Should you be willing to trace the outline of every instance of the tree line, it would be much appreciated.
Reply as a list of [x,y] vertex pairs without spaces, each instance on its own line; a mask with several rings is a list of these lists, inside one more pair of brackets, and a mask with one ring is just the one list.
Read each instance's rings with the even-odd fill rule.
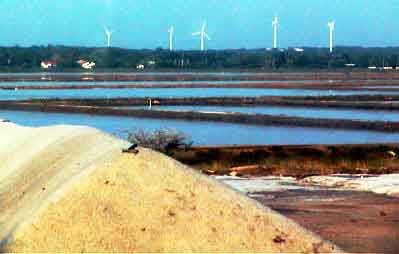
[[152,50],[148,49],[99,48],[56,46],[43,46],[21,47],[17,46],[9,47],[0,47],[0,71],[25,70],[39,70],[41,61],[54,61],[58,65],[54,70],[61,71],[81,68],[77,61],[81,59],[96,62],[96,69],[136,69],[137,65],[144,65],[146,69],[264,69],[268,70],[301,69],[317,69],[348,68],[353,65],[357,68],[361,68],[389,66],[394,67],[399,66],[399,47],[373,48],[351,47],[337,47],[332,54],[325,48],[303,48],[302,52],[293,48],[272,50],[258,49],[209,50],[205,51],[184,50],[172,51],[160,48]]

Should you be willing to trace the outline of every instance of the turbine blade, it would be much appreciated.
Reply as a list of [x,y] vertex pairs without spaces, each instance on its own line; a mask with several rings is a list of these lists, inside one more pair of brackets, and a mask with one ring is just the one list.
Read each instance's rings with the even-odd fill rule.
[[211,40],[210,36],[206,33],[204,33],[204,36],[209,40]]
[[206,22],[204,22],[202,26],[202,31],[205,31],[206,29]]

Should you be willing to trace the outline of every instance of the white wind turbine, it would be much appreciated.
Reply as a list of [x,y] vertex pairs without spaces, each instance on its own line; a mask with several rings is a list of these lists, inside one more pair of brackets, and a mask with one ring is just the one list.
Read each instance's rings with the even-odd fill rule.
[[202,26],[201,31],[193,33],[192,35],[194,36],[198,36],[199,34],[200,38],[201,46],[201,51],[204,51],[205,49],[205,37],[207,40],[211,40],[211,39],[207,33],[206,32],[206,22],[204,22]]
[[278,18],[279,17],[275,16],[272,22],[272,26],[274,31],[272,32],[274,32],[274,36],[273,47],[275,49],[277,49],[277,35],[278,27],[279,23]]
[[335,29],[335,23],[334,21],[330,21],[329,23],[328,21],[328,25],[330,34],[330,53],[332,53],[333,49],[333,33]]
[[169,37],[169,50],[172,51],[173,51],[173,42],[174,30],[175,32],[174,26],[172,26],[168,29]]
[[107,46],[109,49],[111,42],[111,37],[112,33],[108,28],[104,28],[106,34],[107,42]]

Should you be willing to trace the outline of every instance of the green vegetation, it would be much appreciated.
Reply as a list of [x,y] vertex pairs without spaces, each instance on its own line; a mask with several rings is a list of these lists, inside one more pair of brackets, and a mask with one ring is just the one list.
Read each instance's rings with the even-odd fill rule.
[[45,46],[21,47],[17,46],[11,47],[0,47],[0,71],[30,71],[39,70],[41,61],[51,60],[57,63],[56,71],[77,70],[81,69],[77,61],[81,59],[96,62],[96,69],[125,69],[129,70],[136,69],[137,65],[143,64],[146,69],[227,69],[264,69],[268,70],[303,69],[349,68],[345,64],[355,64],[357,68],[366,68],[370,66],[399,66],[399,47],[379,48],[337,47],[331,55],[327,48],[304,48],[304,52],[298,52],[293,49],[279,50],[251,49],[223,50],[209,50],[205,52],[195,51],[171,51],[159,48],[155,50],[143,49],[139,50],[116,48],[97,48],[54,46]]

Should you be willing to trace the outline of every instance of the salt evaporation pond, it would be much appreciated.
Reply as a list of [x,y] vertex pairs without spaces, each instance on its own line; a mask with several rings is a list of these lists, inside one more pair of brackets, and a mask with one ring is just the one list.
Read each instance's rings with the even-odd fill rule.
[[[346,109],[317,108],[309,107],[272,106],[253,106],[249,107],[225,106],[152,106],[150,110],[170,110],[193,111],[218,112],[234,112],[250,114],[284,115],[291,116],[311,118],[343,119],[345,119],[375,121],[394,121],[399,122],[399,111],[377,110]],[[121,107],[119,108],[144,109],[149,109],[149,106],[134,106],[130,107]]]
[[0,100],[13,100],[36,99],[49,99],[58,98],[63,99],[96,98],[140,97],[154,97],[167,98],[198,97],[237,97],[246,96],[250,97],[259,96],[323,96],[346,95],[368,95],[373,94],[398,95],[399,92],[381,91],[344,91],[322,90],[296,89],[285,89],[265,88],[259,89],[237,88],[233,89],[229,88],[203,88],[199,89],[187,88],[167,88],[145,89],[141,88],[133,89],[119,89],[97,88],[95,89],[84,89],[36,90],[0,90]]
[[319,144],[382,143],[399,142],[399,134],[369,131],[343,130],[315,128],[277,126],[254,126],[250,125],[199,121],[167,120],[150,119],[129,117],[101,116],[82,114],[48,113],[36,112],[10,111],[0,111],[0,119],[8,119],[15,123],[28,126],[41,126],[67,124],[89,126],[124,137],[126,137],[126,130],[133,130],[139,128],[147,130],[152,130],[162,128],[169,128],[179,130],[184,132],[191,136],[196,145],[219,145],[223,144],[227,145],[240,144]]

